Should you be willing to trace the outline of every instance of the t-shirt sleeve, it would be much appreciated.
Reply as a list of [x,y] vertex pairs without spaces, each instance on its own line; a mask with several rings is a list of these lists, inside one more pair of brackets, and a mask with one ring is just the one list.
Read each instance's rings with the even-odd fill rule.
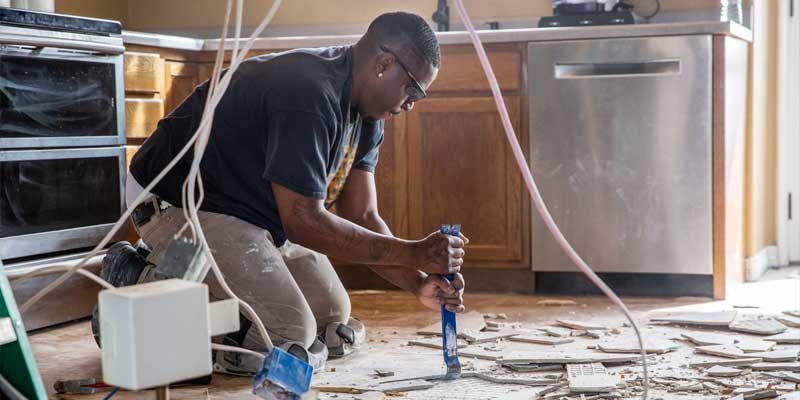
[[374,172],[378,162],[379,156],[379,148],[383,141],[384,137],[384,126],[383,121],[376,121],[372,122],[365,122],[363,125],[358,148],[352,168],[369,172]]
[[264,179],[278,184],[303,196],[324,199],[327,193],[327,169],[326,157],[330,153],[332,129],[319,115],[301,111],[279,111],[272,113],[268,116],[265,149],[265,156]]

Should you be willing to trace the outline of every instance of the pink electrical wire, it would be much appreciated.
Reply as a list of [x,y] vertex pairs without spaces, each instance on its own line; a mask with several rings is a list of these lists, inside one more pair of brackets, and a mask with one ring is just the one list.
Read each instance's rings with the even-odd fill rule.
[[496,105],[501,118],[506,136],[532,199],[538,211],[551,233],[563,250],[576,266],[618,307],[630,322],[636,334],[640,346],[643,368],[644,388],[643,399],[647,399],[649,383],[645,347],[638,327],[624,303],[587,264],[574,249],[561,232],[547,209],[526,162],[521,148],[517,139],[506,107],[501,94],[499,86],[483,46],[461,0],[455,0],[456,7],[461,18],[467,29],[491,88]]

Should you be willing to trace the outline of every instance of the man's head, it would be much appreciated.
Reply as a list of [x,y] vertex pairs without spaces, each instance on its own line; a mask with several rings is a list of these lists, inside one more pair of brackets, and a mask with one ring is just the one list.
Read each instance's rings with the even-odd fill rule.
[[370,119],[386,119],[405,110],[410,110],[415,102],[425,97],[427,89],[437,76],[440,62],[440,50],[435,34],[425,20],[417,15],[403,12],[393,12],[380,15],[370,25],[366,33],[356,45],[356,65],[354,69],[354,88],[358,93],[357,107],[360,114]]

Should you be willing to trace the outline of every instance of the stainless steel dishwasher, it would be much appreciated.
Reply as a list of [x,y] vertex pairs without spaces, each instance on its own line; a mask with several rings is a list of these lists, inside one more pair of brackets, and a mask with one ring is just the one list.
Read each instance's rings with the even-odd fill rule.
[[[711,35],[679,36],[540,42],[530,43],[528,48],[530,89],[530,151],[531,169],[551,213],[565,235],[593,269],[603,273],[625,292],[647,294],[645,284],[663,285],[665,281],[652,278],[667,278],[671,284],[690,285],[689,294],[697,294],[697,284],[711,292],[712,246]],[[547,274],[554,271],[573,272],[577,271],[552,238],[540,217],[534,211],[532,225],[532,267],[537,273],[537,289],[546,286],[576,287],[568,281],[570,274]]]

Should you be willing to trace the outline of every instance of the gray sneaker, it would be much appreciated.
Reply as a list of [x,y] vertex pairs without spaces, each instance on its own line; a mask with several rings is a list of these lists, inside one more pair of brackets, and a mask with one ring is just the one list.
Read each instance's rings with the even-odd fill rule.
[[[261,366],[261,360],[255,356],[241,353],[221,351],[216,350],[213,357],[214,361],[214,371],[220,373],[239,376],[251,377],[258,373]],[[319,338],[316,338],[310,349],[305,349],[301,343],[295,342],[285,342],[278,347],[303,361],[309,364],[314,368],[314,372],[320,371],[324,368],[328,355],[328,350]]]
[[329,358],[339,358],[347,355],[353,352],[361,346],[365,339],[365,325],[358,319],[351,317],[347,324],[337,323],[331,323],[327,324],[324,330],[324,342],[329,352]]
[[[113,244],[108,250],[102,261],[102,268],[99,276],[115,287],[122,287],[132,285],[138,283],[141,275],[147,266],[146,254],[139,249],[135,248],[128,242],[124,241]],[[97,305],[95,305],[92,316],[91,327],[95,341],[100,347],[100,333],[99,310]]]

